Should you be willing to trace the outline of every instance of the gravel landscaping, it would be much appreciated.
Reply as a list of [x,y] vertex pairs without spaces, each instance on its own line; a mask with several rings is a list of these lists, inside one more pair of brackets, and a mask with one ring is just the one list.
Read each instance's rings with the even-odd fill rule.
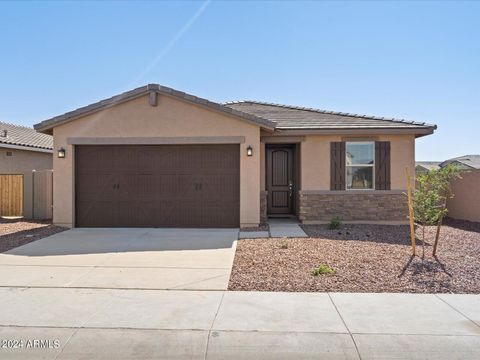
[[[247,239],[238,241],[234,264],[228,290],[336,292],[399,292],[422,293],[480,293],[480,223],[446,220],[442,230],[436,259],[431,254],[436,227],[427,227],[426,234],[427,243],[425,259],[411,256],[411,251],[408,226],[350,225],[345,225],[339,230],[328,230],[326,226],[316,225],[302,225],[309,238],[275,239]],[[313,276],[312,270],[322,265],[328,265],[336,273]],[[421,256],[421,242],[417,240],[417,254]],[[421,231],[417,228],[417,236],[421,237]]]
[[51,222],[45,221],[30,221],[22,219],[8,219],[0,218],[0,252],[4,252],[9,250],[57,233],[67,229],[52,225]]

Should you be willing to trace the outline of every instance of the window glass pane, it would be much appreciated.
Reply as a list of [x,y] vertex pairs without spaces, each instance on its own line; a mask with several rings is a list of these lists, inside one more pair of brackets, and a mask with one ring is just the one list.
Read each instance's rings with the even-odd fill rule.
[[347,167],[347,189],[373,189],[373,167],[351,166],[353,167]]
[[346,147],[346,165],[367,164],[374,164],[374,143],[363,143],[347,142]]

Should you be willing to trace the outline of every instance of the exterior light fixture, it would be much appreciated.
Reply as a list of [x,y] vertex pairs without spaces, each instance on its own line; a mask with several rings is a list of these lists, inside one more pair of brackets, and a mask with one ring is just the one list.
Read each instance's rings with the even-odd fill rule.
[[58,152],[58,158],[65,158],[66,154],[66,151],[63,147],[59,149]]
[[251,157],[253,154],[253,150],[252,146],[249,145],[247,148],[247,156]]

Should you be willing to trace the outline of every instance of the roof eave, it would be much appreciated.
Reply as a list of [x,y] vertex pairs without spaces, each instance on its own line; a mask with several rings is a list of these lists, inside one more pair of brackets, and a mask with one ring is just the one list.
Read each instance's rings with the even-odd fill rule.
[[425,136],[433,133],[436,128],[436,125],[431,127],[421,128],[382,128],[378,127],[362,128],[330,128],[326,129],[316,128],[285,128],[277,127],[275,132],[285,135],[330,135],[334,134],[347,135],[358,135],[391,134],[409,134],[414,135],[417,137]]
[[53,149],[49,148],[44,148],[31,146],[16,144],[4,143],[0,142],[0,148],[14,149],[19,150],[30,151],[46,153],[53,153]]
[[91,114],[96,112],[101,111],[130,100],[140,97],[152,92],[177,98],[184,101],[187,101],[206,108],[231,115],[261,127],[267,130],[274,130],[276,123],[270,120],[236,110],[220,104],[182,92],[156,84],[148,84],[148,85],[137,88],[112,97],[63,114],[43,121],[34,125],[36,131],[48,134],[52,134],[53,128],[60,125]]

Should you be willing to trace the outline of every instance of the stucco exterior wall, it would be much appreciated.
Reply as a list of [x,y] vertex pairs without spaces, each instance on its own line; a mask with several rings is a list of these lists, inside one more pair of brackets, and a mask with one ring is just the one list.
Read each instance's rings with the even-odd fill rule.
[[[240,145],[240,220],[241,226],[257,226],[260,220],[260,178],[259,174],[261,153],[260,146],[260,129],[257,125],[251,124],[228,115],[216,112],[191,103],[164,95],[158,95],[158,106],[150,106],[148,96],[143,96],[132,100],[55,127],[53,133],[55,150],[61,147],[66,148],[66,156],[63,160],[54,156],[54,210],[53,219],[55,224],[70,227],[74,225],[74,146],[68,143],[68,138],[75,137],[95,138],[158,137],[166,138],[185,137],[199,137],[244,136],[245,142]],[[247,158],[246,149],[249,145],[253,147],[253,156]]]
[[[31,218],[34,213],[33,209],[32,192],[33,189],[32,170],[41,170],[52,169],[52,154],[42,152],[21,150],[8,148],[4,148],[0,147],[0,174],[14,174],[23,175],[24,188],[23,195],[23,216],[26,218]],[[7,152],[12,152],[12,156],[6,156]],[[36,206],[44,206],[41,204],[36,204]],[[48,203],[43,205],[47,207]]]
[[52,202],[53,198],[53,170],[40,170],[35,172],[33,182],[34,186],[33,191],[32,218],[40,220],[52,219],[53,210],[53,206]]
[[[301,190],[330,190],[330,143],[336,141],[353,141],[354,137],[314,135],[306,136],[304,141],[300,143],[301,149]],[[414,135],[379,135],[371,138],[363,136],[361,139],[370,139],[373,141],[390,141],[391,145],[391,190],[406,190],[405,168],[408,167],[411,175],[414,176],[415,166],[415,139]]]
[[480,169],[478,169],[462,174],[462,179],[455,179],[452,184],[452,189],[455,196],[453,199],[449,199],[447,203],[448,212],[448,216],[456,219],[460,219],[478,222],[480,222]]

